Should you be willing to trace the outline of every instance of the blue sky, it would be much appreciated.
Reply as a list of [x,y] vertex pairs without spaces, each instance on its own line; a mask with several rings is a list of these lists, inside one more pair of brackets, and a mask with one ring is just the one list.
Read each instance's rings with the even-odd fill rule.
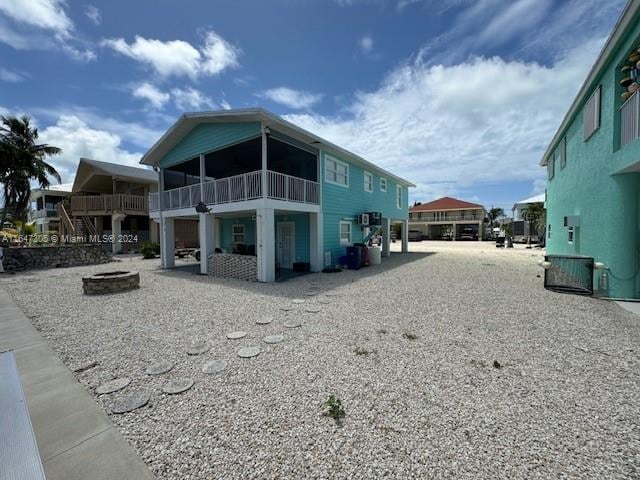
[[52,162],[70,182],[80,156],[135,165],[141,155],[183,111],[262,106],[418,184],[410,193],[412,200],[429,201],[444,194],[510,209],[513,202],[544,190],[544,172],[537,163],[624,5],[624,0],[337,0],[206,1],[148,0],[125,1],[0,0],[0,113],[29,113],[38,125],[44,141],[61,147],[64,153]]

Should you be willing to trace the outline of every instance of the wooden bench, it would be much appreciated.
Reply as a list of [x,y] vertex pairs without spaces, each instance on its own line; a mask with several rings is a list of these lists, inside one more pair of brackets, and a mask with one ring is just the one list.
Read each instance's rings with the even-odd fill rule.
[[45,476],[32,426],[26,401],[20,380],[13,352],[0,354],[0,480],[44,480]]

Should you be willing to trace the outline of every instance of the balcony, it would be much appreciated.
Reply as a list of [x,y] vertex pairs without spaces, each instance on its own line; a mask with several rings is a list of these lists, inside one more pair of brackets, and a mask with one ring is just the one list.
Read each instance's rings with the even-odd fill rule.
[[640,95],[636,92],[624,103],[620,109],[621,121],[621,133],[620,146],[623,147],[636,139],[640,136]]
[[[243,174],[209,181],[202,184],[202,199],[201,195],[201,184],[195,184],[162,192],[162,199],[163,209],[166,210],[195,207],[201,201],[208,205],[223,204],[257,199],[266,196],[267,198],[292,202],[310,204],[319,204],[319,183],[312,181],[268,170],[266,172],[267,193],[263,196],[263,171],[259,170]],[[160,211],[160,193],[150,193],[149,198],[150,211]]]
[[431,215],[427,215],[417,216],[410,214],[409,218],[409,222],[432,222],[447,223],[460,221],[479,222],[484,220],[478,216],[468,215],[449,216],[443,217],[438,217]]
[[44,208],[46,209],[42,209],[36,210],[31,212],[30,216],[31,220],[36,220],[42,218],[55,218],[57,217],[57,213],[55,208]]
[[131,215],[148,215],[148,205],[146,196],[123,194],[114,194],[112,195],[88,196],[72,196],[70,202],[70,213],[73,215],[109,215],[116,212]]

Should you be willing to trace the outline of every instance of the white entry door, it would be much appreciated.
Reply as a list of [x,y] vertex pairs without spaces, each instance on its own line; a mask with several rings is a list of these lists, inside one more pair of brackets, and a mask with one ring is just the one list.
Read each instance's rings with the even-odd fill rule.
[[295,260],[295,226],[294,222],[281,222],[277,224],[277,234],[276,238],[277,246],[277,263],[280,268],[284,268],[291,269]]

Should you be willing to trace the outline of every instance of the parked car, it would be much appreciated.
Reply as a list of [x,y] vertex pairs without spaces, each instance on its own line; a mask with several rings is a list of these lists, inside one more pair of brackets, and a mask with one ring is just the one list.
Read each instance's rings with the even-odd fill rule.
[[407,239],[409,240],[407,241],[421,241],[422,239],[422,235],[421,231],[417,230],[409,230]]
[[478,238],[478,234],[473,227],[463,227],[462,232],[460,236],[460,240],[477,240]]

